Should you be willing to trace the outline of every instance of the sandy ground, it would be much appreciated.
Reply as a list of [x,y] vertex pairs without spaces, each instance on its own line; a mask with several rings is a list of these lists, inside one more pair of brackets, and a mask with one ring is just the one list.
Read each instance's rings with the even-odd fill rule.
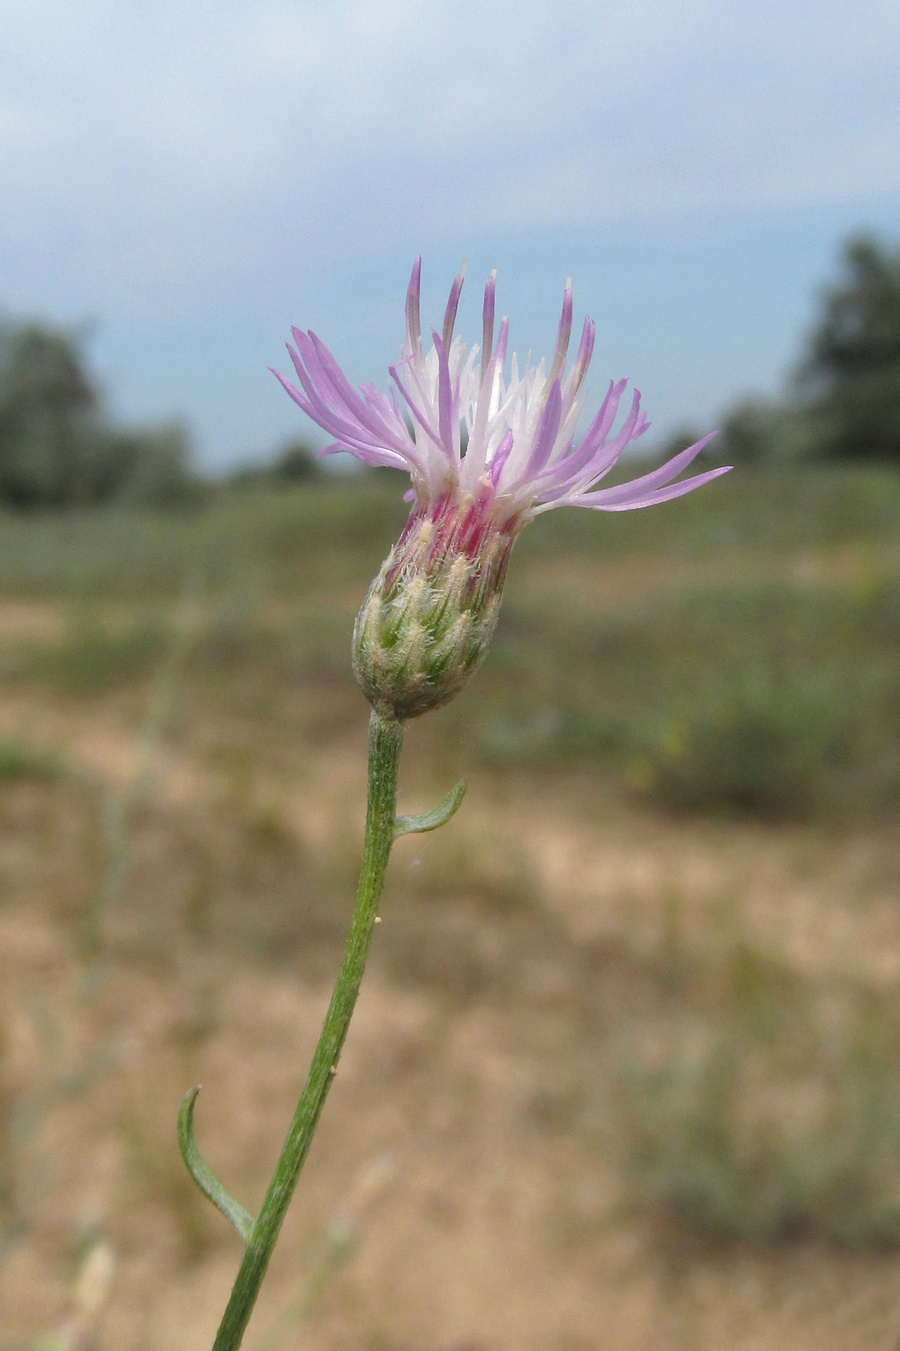
[[[845,1252],[812,1242],[765,1250],[692,1238],[632,1205],[608,1132],[607,1072],[613,1029],[657,980],[677,897],[681,941],[714,944],[736,928],[800,972],[863,980],[888,991],[900,980],[900,849],[895,829],[781,828],[668,820],[604,793],[586,773],[565,771],[547,788],[538,776],[473,775],[464,809],[442,833],[397,844],[377,939],[349,1043],[246,1345],[252,1351],[314,1347],[327,1351],[890,1351],[900,1347],[900,1255]],[[199,1351],[210,1345],[239,1259],[239,1242],[184,1175],[173,1128],[183,1090],[203,1083],[195,1120],[200,1144],[224,1181],[252,1209],[262,1195],[323,1015],[349,909],[364,798],[364,710],[352,711],[348,727],[284,760],[275,756],[278,731],[262,733],[250,760],[216,754],[217,726],[188,708],[154,752],[148,786],[132,815],[127,875],[101,925],[101,949],[85,950],[83,922],[109,860],[97,803],[126,789],[137,761],[133,697],[78,703],[7,692],[0,703],[0,734],[63,750],[70,771],[59,780],[0,783],[0,1067],[0,1111],[6,1124],[0,1186],[5,1239],[0,1266],[0,1348],[13,1351],[69,1324],[70,1345],[109,1351]],[[353,1244],[304,1318],[296,1305],[343,1235]],[[15,620],[30,633],[53,629],[51,612]],[[95,1288],[77,1284],[87,1252]],[[404,790],[402,809],[423,807],[416,791]]]

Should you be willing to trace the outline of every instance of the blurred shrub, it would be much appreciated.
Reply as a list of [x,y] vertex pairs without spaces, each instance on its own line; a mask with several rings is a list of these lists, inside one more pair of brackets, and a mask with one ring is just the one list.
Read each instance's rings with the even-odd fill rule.
[[779,409],[774,405],[761,400],[747,400],[731,409],[724,421],[716,448],[729,462],[733,461],[738,466],[772,458],[778,441],[779,423]]
[[208,491],[192,472],[190,440],[186,429],[178,422],[149,429],[107,430],[95,438],[92,444],[92,456],[86,481],[86,495],[79,500],[98,503],[118,501],[145,506],[166,508],[196,504]]
[[53,509],[122,500],[163,506],[188,499],[197,494],[198,485],[191,471],[189,443],[185,430],[177,425],[141,430],[122,430],[113,426],[106,414],[97,384],[88,370],[79,341],[72,335],[40,324],[0,324],[0,501],[19,509]]
[[659,802],[680,809],[744,812],[770,817],[805,817],[832,809],[868,810],[894,805],[900,795],[900,673],[893,655],[892,616],[900,588],[886,578],[867,588],[810,588],[740,583],[714,592],[686,595],[669,617],[672,660],[649,682],[652,696],[633,744],[644,746],[629,768],[633,786]]
[[512,711],[502,712],[484,726],[478,741],[478,752],[486,763],[515,765],[545,761],[549,758],[562,760],[605,757],[621,749],[627,742],[627,728],[621,719],[612,714],[606,717],[587,714],[548,706],[529,717],[517,717]]
[[631,1173],[640,1201],[701,1232],[764,1243],[814,1237],[855,1246],[900,1244],[900,1018],[895,1004],[860,989],[812,986],[754,949],[739,944],[709,989],[699,989],[708,971],[685,989],[679,1007],[666,1006],[658,1020],[629,1028],[620,1039],[618,1061],[619,1099]]
[[7,655],[4,673],[7,677],[46,680],[70,693],[81,695],[97,692],[150,669],[160,660],[169,641],[167,628],[159,623],[139,619],[114,627],[88,617],[76,623],[55,643],[19,649]]
[[57,757],[27,744],[17,739],[3,737],[0,741],[0,781],[7,781],[27,779],[50,779],[58,777],[62,772],[61,763]]
[[285,445],[271,461],[257,464],[242,465],[229,476],[228,482],[235,487],[287,487],[321,481],[326,475],[314,449],[307,442],[292,440]]
[[835,457],[900,462],[900,249],[890,250],[873,238],[861,237],[848,241],[843,254],[844,277],[841,282],[824,293],[821,315],[811,335],[798,386],[809,400],[821,453]]
[[361,598],[408,512],[394,486],[354,475],[335,483],[331,478],[311,490],[302,485],[282,492],[266,488],[218,491],[209,495],[199,512],[175,513],[121,506],[70,511],[64,517],[5,515],[0,532],[0,593],[10,595],[135,600],[148,597],[176,599],[183,591],[186,576],[198,572],[212,595],[231,591],[249,575],[258,578],[260,586],[280,596],[303,597],[334,583],[352,582]]
[[749,578],[671,593],[591,619],[578,607],[514,604],[504,616],[483,679],[478,748],[489,763],[532,764],[581,760],[620,770],[632,790],[671,810],[803,819],[831,813],[891,810],[900,800],[900,667],[895,659],[900,632],[900,582],[889,576],[862,574],[847,584],[812,586]]
[[[773,463],[789,463],[799,458],[804,445],[802,420],[789,405],[769,399],[748,397],[731,406],[720,419],[717,433],[698,463],[704,468],[715,464],[729,464],[742,469]],[[702,438],[706,431],[693,427],[679,430],[666,439],[659,451],[659,460],[668,459]]]
[[713,443],[717,457],[724,463],[731,463],[738,469],[770,463],[787,464],[803,460],[815,452],[814,429],[804,411],[788,403],[750,398],[736,404],[726,414],[722,421],[720,434]]
[[630,775],[634,787],[656,800],[679,809],[750,814],[771,817],[805,817],[826,803],[860,752],[860,710],[856,697],[839,677],[830,679],[758,667],[722,679],[717,690],[707,681],[683,710],[660,728],[644,755],[631,762]]

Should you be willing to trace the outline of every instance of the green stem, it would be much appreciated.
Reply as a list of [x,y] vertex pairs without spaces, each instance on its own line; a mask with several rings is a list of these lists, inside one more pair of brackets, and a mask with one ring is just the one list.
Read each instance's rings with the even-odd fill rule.
[[243,1260],[213,1346],[213,1351],[237,1351],[254,1305],[333,1078],[358,995],[368,952],[394,833],[397,774],[403,735],[403,723],[373,711],[370,720],[368,798],[364,851],[356,905],[340,971],[308,1076],[272,1179],[251,1234]]

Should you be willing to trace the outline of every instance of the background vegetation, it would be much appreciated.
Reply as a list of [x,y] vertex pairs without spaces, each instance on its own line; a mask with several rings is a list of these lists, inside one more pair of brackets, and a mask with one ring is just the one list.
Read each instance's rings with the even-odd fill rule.
[[[418,809],[467,773],[470,797],[445,833],[398,849],[360,1019],[260,1319],[259,1346],[292,1345],[299,1317],[314,1318],[317,1345],[398,1351],[420,1346],[595,1350],[601,1324],[617,1348],[788,1345],[801,1351],[891,1345],[896,1305],[884,1295],[900,1243],[900,663],[900,479],[887,433],[877,455],[852,425],[857,372],[833,375],[852,338],[895,322],[860,280],[897,262],[856,244],[847,285],[828,299],[792,418],[854,432],[858,454],[821,440],[814,462],[770,449],[704,491],[650,512],[548,514],[517,543],[497,636],[486,663],[456,703],[410,727],[401,800]],[[45,347],[41,418],[24,397],[8,395],[2,422],[65,474],[37,481],[20,469],[0,522],[0,1300],[2,1351],[87,1344],[79,1272],[109,1248],[120,1270],[87,1322],[101,1349],[140,1351],[209,1340],[235,1261],[229,1232],[193,1191],[174,1148],[173,1121],[181,1091],[204,1080],[197,1128],[220,1173],[251,1207],[274,1157],[339,952],[355,868],[363,790],[365,706],[348,667],[349,632],[362,595],[405,517],[401,481],[387,471],[337,480],[311,476],[305,451],[191,497],[187,511],[153,505],[124,471],[119,490],[99,491],[87,447],[115,441],[84,371],[63,340]],[[833,1314],[845,1282],[852,1332]],[[420,1279],[423,1260],[459,1279]],[[311,1298],[341,1266],[319,1307]]]

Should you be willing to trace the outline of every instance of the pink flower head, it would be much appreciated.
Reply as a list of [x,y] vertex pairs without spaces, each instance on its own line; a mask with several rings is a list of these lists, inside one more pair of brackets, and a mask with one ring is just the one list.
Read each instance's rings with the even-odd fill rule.
[[[611,382],[597,413],[578,443],[574,438],[584,404],[583,385],[594,347],[595,325],[586,317],[574,363],[566,370],[573,315],[571,284],[565,290],[556,348],[548,370],[543,360],[520,371],[515,353],[505,378],[509,321],[503,317],[494,344],[495,274],[490,275],[484,293],[482,346],[468,348],[453,332],[465,269],[453,281],[440,335],[433,330],[431,350],[424,351],[420,323],[420,258],[415,259],[406,299],[406,337],[400,362],[389,369],[395,387],[384,393],[370,383],[354,390],[331,353],[314,333],[292,329],[296,347],[287,346],[300,387],[274,372],[293,400],[335,440],[320,453],[347,451],[367,465],[401,468],[410,473],[413,485],[407,496],[419,511],[433,510],[439,501],[468,499],[493,518],[525,520],[557,506],[578,506],[610,511],[640,508],[678,497],[727,472],[726,466],[674,482],[716,433],[711,433],[655,469],[631,481],[605,489],[596,486],[612,470],[625,448],[645,432],[649,424],[640,410],[640,393],[634,390],[629,411],[616,432],[613,428],[627,381]],[[463,423],[468,431],[464,450],[461,433]]]
[[494,344],[495,274],[488,279],[484,294],[482,347],[467,348],[453,333],[464,272],[453,281],[440,335],[433,331],[430,351],[423,350],[420,321],[420,259],[415,260],[406,298],[406,338],[400,362],[389,369],[394,386],[387,394],[368,384],[354,390],[328,349],[313,333],[292,329],[296,347],[287,346],[300,387],[274,372],[294,401],[336,440],[321,453],[348,451],[365,464],[401,468],[412,477],[410,518],[370,587],[354,628],[353,663],[359,684],[376,711],[404,720],[447,703],[463,686],[483,658],[496,625],[508,561],[518,532],[533,516],[557,506],[574,505],[614,511],[642,507],[677,497],[727,471],[723,467],[673,482],[711,439],[709,435],[649,473],[617,487],[596,488],[627,446],[647,429],[637,390],[618,432],[613,430],[626,381],[611,382],[601,406],[577,445],[574,437],[584,402],[583,386],[593,350],[595,327],[587,318],[573,365],[565,370],[573,317],[571,288],[567,284],[555,352],[548,370],[543,360],[521,372],[514,354],[506,377],[508,322],[503,318]]

